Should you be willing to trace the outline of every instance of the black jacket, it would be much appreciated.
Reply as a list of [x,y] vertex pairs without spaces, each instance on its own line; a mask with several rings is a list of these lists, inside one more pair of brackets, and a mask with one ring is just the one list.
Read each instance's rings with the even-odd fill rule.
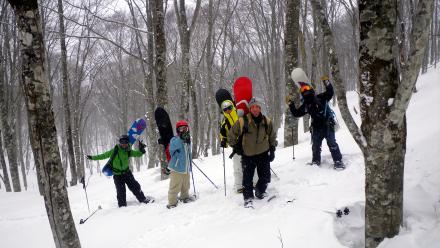
[[330,84],[326,87],[326,91],[313,97],[310,101],[306,101],[298,108],[296,108],[294,102],[292,101],[289,106],[291,112],[294,117],[301,117],[306,114],[310,114],[312,121],[312,128],[323,128],[327,126],[327,120],[330,116],[330,111],[325,111],[325,107],[332,98],[334,94],[333,86]]

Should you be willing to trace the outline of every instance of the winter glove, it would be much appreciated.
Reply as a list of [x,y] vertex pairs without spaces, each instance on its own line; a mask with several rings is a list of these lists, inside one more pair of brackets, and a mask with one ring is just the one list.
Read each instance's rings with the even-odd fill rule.
[[273,161],[275,157],[275,146],[270,146],[269,153],[269,161],[272,162],[273,162]]
[[162,138],[159,138],[158,140],[158,144],[165,145],[165,143]]
[[324,85],[327,86],[330,84],[330,81],[328,76],[326,75],[325,75],[321,77],[321,79]]
[[92,160],[92,156],[90,155],[86,155],[86,156],[88,160]]
[[220,147],[225,148],[227,147],[226,139],[221,139]]
[[138,143],[139,151],[143,154],[147,153],[146,152],[145,148],[146,146],[140,139],[139,141],[139,145]]
[[293,99],[292,95],[286,95],[285,100],[286,104],[289,105],[291,104],[289,103],[291,103]]

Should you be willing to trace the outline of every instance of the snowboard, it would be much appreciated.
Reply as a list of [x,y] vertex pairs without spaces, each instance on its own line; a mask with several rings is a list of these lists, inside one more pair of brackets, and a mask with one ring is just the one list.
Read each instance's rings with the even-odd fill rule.
[[304,85],[312,86],[311,82],[302,68],[295,68],[291,73],[291,78],[299,89],[300,88]]
[[174,135],[173,130],[169,116],[165,109],[161,108],[163,107],[157,107],[155,111],[155,118],[160,137],[158,141],[158,142],[164,146],[166,154],[167,160],[168,162],[170,159],[169,149],[168,151],[170,141]]
[[135,120],[128,131],[127,136],[128,134],[130,144],[133,145],[135,142],[146,128],[146,126],[147,124],[145,119],[143,118],[138,118],[140,119]]
[[221,109],[221,105],[225,100],[229,100],[233,102],[233,99],[229,91],[225,89],[221,88],[216,92],[215,97],[217,102],[220,109]]
[[241,117],[241,115],[245,115],[249,112],[248,105],[248,104],[252,97],[252,81],[247,77],[240,77],[234,82],[233,89],[233,90],[235,101],[237,112]]

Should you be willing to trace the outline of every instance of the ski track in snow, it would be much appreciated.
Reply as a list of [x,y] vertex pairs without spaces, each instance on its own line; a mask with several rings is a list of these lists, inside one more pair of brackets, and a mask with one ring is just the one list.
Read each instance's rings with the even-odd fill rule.
[[[187,204],[179,203],[178,207],[170,210],[166,208],[169,181],[159,181],[157,168],[134,173],[145,194],[155,197],[156,202],[148,205],[138,203],[133,195],[127,189],[127,208],[118,209],[113,179],[92,175],[87,189],[91,213],[99,206],[103,207],[83,225],[78,224],[80,219],[85,219],[89,214],[83,189],[79,186],[68,188],[71,208],[82,247],[130,248],[151,247],[169,248],[188,247],[195,248],[208,247],[212,248],[237,247],[281,247],[281,239],[285,247],[363,247],[364,205],[364,162],[360,151],[342,121],[339,111],[335,108],[341,128],[335,135],[347,167],[344,171],[335,171],[327,145],[323,141],[322,163],[321,168],[305,164],[311,160],[310,133],[300,133],[300,144],[294,147],[296,160],[292,160],[292,147],[277,148],[275,160],[271,167],[280,178],[273,176],[267,192],[278,195],[272,201],[254,200],[255,209],[244,209],[242,196],[233,192],[232,160],[228,159],[231,150],[226,148],[227,197],[224,196],[222,155],[193,160],[220,189],[215,189],[205,177],[195,168],[194,175],[198,200]],[[408,110],[408,134],[405,177],[404,225],[399,236],[384,241],[379,247],[440,247],[440,170],[437,157],[440,152],[440,113],[430,110],[440,108],[439,91],[440,70],[436,70],[419,77],[418,93],[414,94]],[[0,192],[0,238],[3,247],[55,247],[44,207],[44,203],[38,192],[35,176],[32,170],[29,175],[29,191],[18,193]],[[350,215],[335,218],[336,209],[350,208]],[[353,94],[348,94],[351,106],[356,101]],[[282,127],[278,134],[278,141],[282,147]]]

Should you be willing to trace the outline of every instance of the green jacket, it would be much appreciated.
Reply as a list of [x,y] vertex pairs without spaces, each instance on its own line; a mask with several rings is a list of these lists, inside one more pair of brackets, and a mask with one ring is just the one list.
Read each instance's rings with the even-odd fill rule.
[[[118,145],[118,151],[114,158],[112,162],[112,168],[114,175],[120,175],[126,173],[129,169],[129,157],[140,157],[144,154],[137,150],[131,150],[128,152],[126,151]],[[91,156],[92,161],[93,160],[101,160],[106,159],[111,157],[116,147],[115,145],[115,148],[98,155]]]
[[[264,120],[258,125],[255,124],[250,113],[249,112],[246,116],[248,120],[248,128],[247,132],[244,132],[243,135],[242,144],[244,155],[248,156],[252,156],[260,154],[268,151],[270,146],[277,146],[276,134],[276,130],[274,130],[272,123],[269,118],[268,118],[263,115]],[[243,133],[244,120],[241,116],[238,121],[232,127],[228,134],[228,142],[232,147],[238,142],[239,136]]]

